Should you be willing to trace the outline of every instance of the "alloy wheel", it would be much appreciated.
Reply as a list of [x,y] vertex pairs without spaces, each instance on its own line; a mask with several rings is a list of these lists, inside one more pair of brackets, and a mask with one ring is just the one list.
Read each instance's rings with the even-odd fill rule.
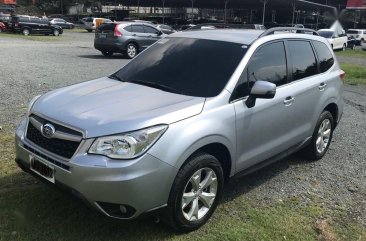
[[318,136],[316,142],[316,146],[318,153],[321,153],[328,147],[331,134],[331,123],[329,119],[324,119],[319,128],[318,132]]
[[211,168],[206,167],[198,170],[191,177],[185,186],[182,198],[181,205],[182,212],[185,219],[189,221],[196,221],[201,219],[208,213],[212,206],[216,197],[217,191],[218,182],[216,174]]

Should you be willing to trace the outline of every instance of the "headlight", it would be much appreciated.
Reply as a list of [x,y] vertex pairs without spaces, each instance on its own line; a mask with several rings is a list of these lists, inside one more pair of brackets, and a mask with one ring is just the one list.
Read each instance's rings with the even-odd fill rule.
[[29,104],[27,113],[30,114],[30,112],[33,106],[36,101],[41,95],[38,95],[36,96],[31,100]]
[[139,156],[146,152],[160,137],[165,131],[169,127],[166,125],[159,125],[128,133],[123,134],[97,138],[89,149],[89,153],[94,154],[104,155],[111,158],[120,159],[131,159]]

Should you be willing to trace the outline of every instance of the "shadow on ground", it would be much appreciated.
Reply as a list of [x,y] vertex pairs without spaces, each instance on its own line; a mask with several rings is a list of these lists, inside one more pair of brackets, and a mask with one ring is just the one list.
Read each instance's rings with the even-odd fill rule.
[[111,59],[128,59],[126,60],[130,59],[124,55],[120,54],[115,54],[110,57],[106,57],[101,54],[97,54],[99,55],[81,55],[77,56],[80,58],[93,59],[102,59],[106,60]]
[[[4,184],[8,183],[9,185],[0,185],[0,237],[3,236],[4,240],[9,240],[14,233],[19,236],[19,240],[35,240],[39,241],[46,240],[120,240],[167,240],[179,237],[177,233],[164,224],[155,224],[152,217],[133,221],[123,221],[105,217],[87,206],[78,199],[57,189],[51,187],[40,182],[26,174],[20,172],[15,174],[4,177],[0,179],[0,184]],[[247,176],[235,179],[227,184],[224,196],[223,203],[227,202],[247,193],[252,189],[257,187],[270,180],[277,175],[284,171],[292,165],[298,165],[306,162],[292,157],[289,157]],[[206,225],[215,225],[211,222]]]

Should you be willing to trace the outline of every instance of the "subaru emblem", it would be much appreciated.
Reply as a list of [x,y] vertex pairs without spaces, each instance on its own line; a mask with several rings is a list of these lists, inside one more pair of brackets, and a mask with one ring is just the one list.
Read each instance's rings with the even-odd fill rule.
[[48,124],[44,124],[41,129],[41,132],[43,136],[47,138],[51,138],[55,132],[56,131],[54,126],[52,124],[46,123]]

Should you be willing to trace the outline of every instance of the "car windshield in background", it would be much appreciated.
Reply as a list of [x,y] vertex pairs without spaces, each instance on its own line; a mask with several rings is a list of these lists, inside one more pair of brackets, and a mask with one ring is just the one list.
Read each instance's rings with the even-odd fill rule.
[[223,89],[239,63],[247,51],[247,46],[240,44],[221,41],[208,40],[188,38],[165,38],[160,41],[140,54],[127,65],[111,77],[122,81],[133,82],[167,91],[191,96],[204,97],[213,97],[218,95]]
[[334,32],[330,31],[319,31],[318,34],[323,37],[326,38],[331,38],[332,37]]

